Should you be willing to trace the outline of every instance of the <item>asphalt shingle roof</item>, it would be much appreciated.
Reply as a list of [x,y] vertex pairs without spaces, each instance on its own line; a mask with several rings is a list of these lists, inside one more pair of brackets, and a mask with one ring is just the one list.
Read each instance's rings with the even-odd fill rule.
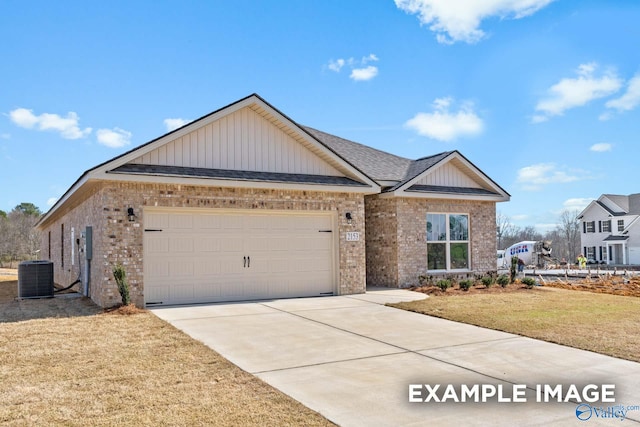
[[342,186],[367,186],[367,184],[345,177],[334,176],[282,173],[232,170],[157,165],[137,164],[125,164],[109,172],[112,173],[121,173],[147,175],[204,178],[212,178],[236,180],[280,182],[312,184],[318,184]]
[[416,177],[454,152],[449,151],[415,160],[404,158],[333,135],[308,127],[302,127],[311,135],[370,177],[376,181],[394,181],[398,183],[386,191],[392,191],[403,185],[408,181]]

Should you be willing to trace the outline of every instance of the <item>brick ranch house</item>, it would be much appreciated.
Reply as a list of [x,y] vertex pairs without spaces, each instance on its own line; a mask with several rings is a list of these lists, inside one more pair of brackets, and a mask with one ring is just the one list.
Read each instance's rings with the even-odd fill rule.
[[[496,242],[495,203],[509,200],[510,195],[456,150],[412,161],[297,124],[255,93],[86,171],[36,225],[42,233],[41,252],[54,263],[54,281],[64,286],[82,275],[81,289],[100,306],[113,306],[121,301],[112,272],[117,263],[125,266],[133,300],[138,306],[363,293],[367,285],[395,287],[413,286],[421,274],[469,273],[495,270]],[[85,261],[84,232],[90,228],[92,238],[89,247],[91,261]]]

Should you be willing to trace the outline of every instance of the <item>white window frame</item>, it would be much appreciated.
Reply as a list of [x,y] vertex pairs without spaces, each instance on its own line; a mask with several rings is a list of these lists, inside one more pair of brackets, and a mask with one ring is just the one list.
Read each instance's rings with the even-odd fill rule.
[[620,232],[624,231],[624,220],[622,219],[617,221],[618,227],[618,232]]
[[[470,217],[469,213],[450,212],[427,212],[427,224],[429,221],[429,215],[445,215],[445,222],[446,236],[444,240],[429,240],[428,232],[426,233],[427,253],[427,270],[432,271],[463,272],[470,271],[471,265],[471,255],[470,238],[471,232]],[[445,269],[436,269],[430,270],[428,263],[428,244],[443,244],[445,247]],[[467,244],[467,266],[464,268],[451,268],[451,244]],[[451,240],[450,219],[451,215],[456,216],[462,216],[466,217],[466,229],[466,240]]]
[[605,220],[607,221],[602,221],[602,232],[605,232],[610,233],[611,231],[611,220]]
[[596,260],[595,251],[595,247],[591,246],[587,247],[586,246],[586,251],[585,256],[587,259],[588,260]]
[[595,221],[587,221],[586,224],[586,233],[594,233],[595,231]]

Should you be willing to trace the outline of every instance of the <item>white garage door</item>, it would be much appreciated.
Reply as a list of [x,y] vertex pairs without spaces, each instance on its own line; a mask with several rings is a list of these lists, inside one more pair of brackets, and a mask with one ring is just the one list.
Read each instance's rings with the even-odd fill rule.
[[224,211],[192,209],[148,209],[144,210],[144,287],[145,301],[148,305],[193,303],[327,295],[333,294],[336,278],[333,214],[327,213],[306,213],[302,214],[246,211]]

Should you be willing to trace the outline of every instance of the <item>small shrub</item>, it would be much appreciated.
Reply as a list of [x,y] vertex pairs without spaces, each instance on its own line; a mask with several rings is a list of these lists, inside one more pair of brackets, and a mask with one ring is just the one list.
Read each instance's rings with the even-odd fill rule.
[[530,289],[534,287],[536,283],[535,279],[534,279],[530,277],[526,277],[521,280],[521,282],[529,289]]
[[471,287],[473,283],[472,280],[463,280],[459,282],[460,289],[465,290],[463,291],[468,291]]
[[507,275],[503,274],[504,275],[500,275],[496,280],[499,285],[504,288],[510,283],[509,277]]
[[442,291],[446,291],[451,285],[451,281],[447,279],[442,279],[437,281],[436,286],[438,286]]
[[494,278],[490,276],[483,276],[481,280],[482,284],[487,288],[489,288],[494,282]]
[[518,261],[518,257],[514,255],[511,259],[510,272],[510,282],[514,284],[515,280],[517,273]]
[[113,274],[117,284],[120,295],[121,295],[122,303],[125,307],[131,303],[129,291],[129,286],[126,277],[126,272],[124,268],[121,264],[117,264],[113,269]]

